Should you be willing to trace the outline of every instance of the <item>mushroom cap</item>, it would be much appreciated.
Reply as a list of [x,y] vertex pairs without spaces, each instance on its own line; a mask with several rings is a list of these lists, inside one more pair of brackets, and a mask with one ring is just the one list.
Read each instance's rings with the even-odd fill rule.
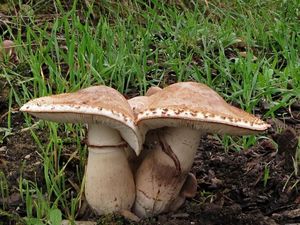
[[4,40],[0,45],[0,59],[1,61],[5,58],[7,57],[10,61],[17,62],[18,60],[17,56],[15,52],[15,43],[13,41],[9,40]]
[[223,98],[213,90],[204,84],[193,82],[183,82],[179,83],[173,84],[159,91],[148,97],[149,99],[147,108],[137,114],[137,124],[149,130],[167,126],[168,127],[179,127],[183,126],[201,130],[207,133],[212,133],[236,135],[252,134],[266,130],[270,125],[256,117],[242,110],[232,106],[225,102]]
[[149,99],[148,96],[136,96],[136,97],[129,99],[128,102],[131,107],[133,112],[136,116],[140,113],[144,111],[146,109],[147,109],[149,103]]
[[135,151],[138,155],[141,149],[142,144],[139,131],[135,124],[135,118],[130,106],[124,96],[115,89],[105,86],[93,86],[71,93],[67,93],[38,98],[30,101],[23,105],[20,110],[24,112],[27,112],[39,118],[56,122],[63,122],[76,123],[80,122],[85,123],[100,123],[102,124],[118,130],[123,138]]
[[150,96],[162,90],[162,88],[155,86],[153,86],[149,88],[146,93],[145,96]]
[[132,98],[128,100],[128,102],[130,105],[135,115],[139,115],[138,114],[146,109],[148,109],[147,108],[149,104],[149,99],[148,97],[156,93],[161,91],[162,89],[162,88],[155,86],[153,86],[149,88],[146,93],[145,96],[137,96]]
[[14,50],[14,47],[15,43],[13,41],[9,40],[4,40],[1,44],[1,50],[5,50],[3,51],[7,54],[11,54]]

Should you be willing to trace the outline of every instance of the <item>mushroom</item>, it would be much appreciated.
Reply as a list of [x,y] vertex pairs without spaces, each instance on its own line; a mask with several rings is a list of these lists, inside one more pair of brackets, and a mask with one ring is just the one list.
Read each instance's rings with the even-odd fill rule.
[[149,88],[146,93],[145,96],[150,96],[162,90],[162,88],[154,86],[153,86]]
[[1,51],[8,55],[9,56],[13,53],[14,49],[14,45],[15,45],[13,41],[9,40],[4,40],[1,45]]
[[[195,196],[196,195],[197,187],[197,181],[195,176],[191,173],[189,173],[184,183],[178,196],[173,202],[169,210],[171,211],[175,211],[184,203],[186,198],[191,198]],[[149,100],[148,96],[150,96],[162,90],[161,88],[153,86],[148,89],[145,95],[146,96],[139,96],[129,99],[128,101],[133,111],[136,116],[145,109],[146,109],[149,104]],[[148,154],[151,149],[147,148],[145,148],[138,157],[132,154],[128,157],[128,161],[129,161],[131,168],[134,174],[141,163]]]
[[17,62],[18,60],[18,58],[15,51],[15,43],[13,41],[9,40],[5,40],[1,43],[0,48],[0,60],[3,61],[3,59],[7,58],[8,59]]
[[252,115],[228,104],[217,93],[207,86],[203,84],[192,82],[184,82],[171,85],[160,91],[149,96],[147,107],[144,107],[137,115],[136,122],[142,133],[146,136],[144,146],[147,154],[140,165],[135,175],[136,189],[137,193],[133,210],[139,217],[145,217],[154,215],[171,210],[173,206],[172,205],[176,201],[192,165],[196,151],[198,147],[201,136],[207,133],[238,135],[254,134],[266,130],[269,125]]
[[38,98],[30,101],[21,107],[21,111],[29,113],[42,119],[49,120],[57,122],[84,123],[88,124],[87,143],[89,152],[86,173],[85,193],[87,201],[94,210],[99,214],[104,214],[122,210],[130,210],[134,202],[135,196],[135,188],[134,179],[128,163],[124,149],[128,143],[138,156],[141,149],[141,137],[137,128],[134,123],[135,118],[128,102],[118,91],[106,86],[94,86],[71,93],[60,94],[51,96]]

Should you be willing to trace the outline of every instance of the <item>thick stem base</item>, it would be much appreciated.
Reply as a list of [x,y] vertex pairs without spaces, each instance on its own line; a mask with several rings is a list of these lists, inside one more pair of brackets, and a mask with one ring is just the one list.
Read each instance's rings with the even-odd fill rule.
[[[96,134],[90,135],[88,137],[88,142],[92,144],[93,147],[89,146],[89,153],[86,171],[86,175],[85,192],[86,198],[91,207],[100,215],[114,212],[122,210],[130,210],[135,200],[135,186],[133,176],[124,151],[124,147],[117,147],[122,140],[121,138],[117,136],[113,138],[110,137],[100,142],[102,136],[97,136]],[[107,136],[110,131],[115,135],[120,135],[116,133],[109,128],[98,125],[102,130],[99,134],[103,133]],[[93,131],[97,130],[94,126]],[[99,147],[95,147],[96,143]],[[89,131],[90,133],[90,126]]]
[[145,146],[150,148],[148,153],[138,169],[135,176],[137,194],[134,206],[134,212],[141,217],[146,217],[156,215],[169,210],[172,204],[177,197],[186,179],[187,175],[191,168],[197,148],[199,144],[201,133],[192,129],[186,128],[165,128],[163,129],[153,130],[148,133]]

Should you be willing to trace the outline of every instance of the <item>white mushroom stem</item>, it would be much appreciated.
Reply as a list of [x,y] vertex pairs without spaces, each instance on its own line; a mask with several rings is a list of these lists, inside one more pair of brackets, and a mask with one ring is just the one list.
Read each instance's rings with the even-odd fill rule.
[[124,143],[118,131],[116,130],[100,124],[89,124],[88,129],[88,147],[89,151],[88,160],[86,171],[86,177],[85,190],[86,198],[91,207],[100,215],[122,210],[130,210],[134,202],[135,196],[135,188],[133,176],[128,163],[124,150]]
[[141,217],[146,217],[159,214],[159,213],[168,211],[172,207],[172,203],[176,200],[180,192],[193,163],[196,151],[200,141],[201,132],[190,128],[163,128],[161,129],[153,130],[149,132],[146,138],[146,145],[150,149],[148,154],[143,161],[137,171],[135,177],[137,194],[134,208],[134,212]]

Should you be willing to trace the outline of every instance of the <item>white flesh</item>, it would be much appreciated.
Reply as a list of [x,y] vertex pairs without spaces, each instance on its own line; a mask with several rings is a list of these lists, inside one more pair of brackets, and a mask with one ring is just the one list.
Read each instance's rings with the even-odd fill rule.
[[[151,131],[147,134],[145,146],[151,149],[143,161],[137,171],[135,177],[137,195],[134,207],[134,213],[141,217],[146,217],[156,215],[162,212],[168,211],[172,204],[177,198],[189,172],[193,163],[195,154],[200,140],[201,132],[190,128],[164,128]],[[169,154],[165,152],[169,150]]]
[[133,176],[128,163],[124,150],[124,146],[122,146],[122,139],[118,131],[115,130],[100,124],[89,124],[88,131],[88,138],[89,152],[86,173],[86,177],[85,190],[86,198],[91,207],[100,215],[114,212],[122,210],[130,210],[134,202],[135,196],[135,186]]

